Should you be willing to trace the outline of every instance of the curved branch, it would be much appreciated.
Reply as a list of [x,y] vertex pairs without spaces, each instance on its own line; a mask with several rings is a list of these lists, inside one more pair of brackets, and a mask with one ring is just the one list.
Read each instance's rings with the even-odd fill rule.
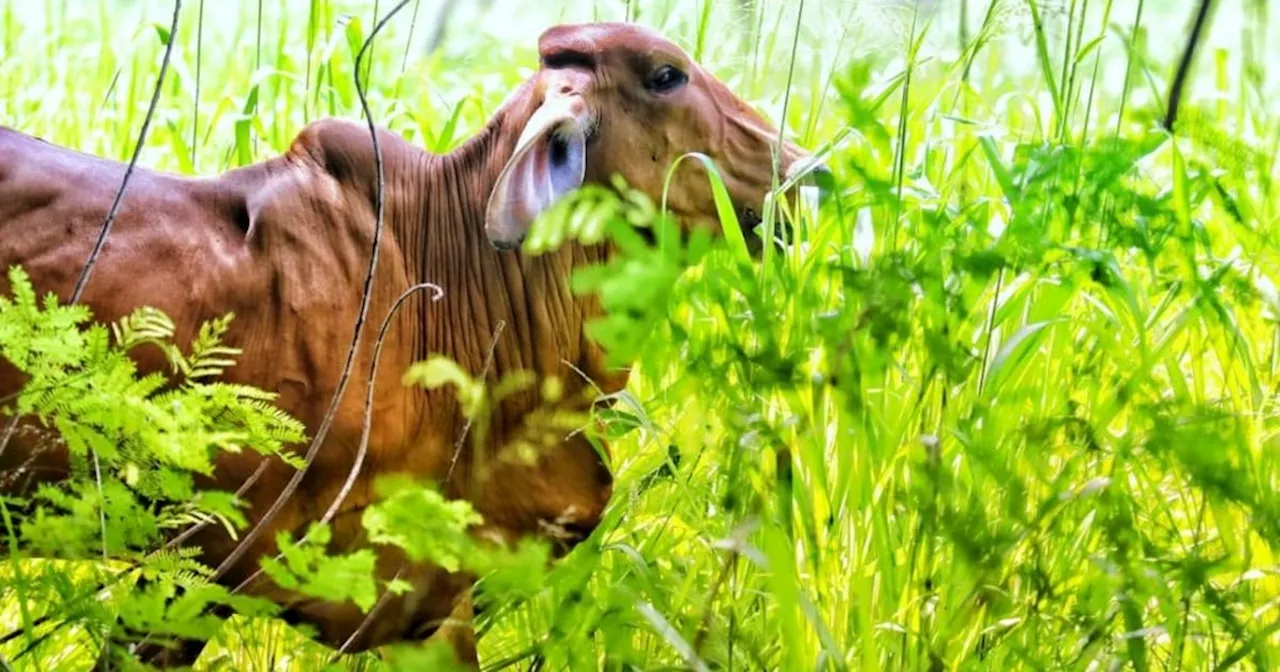
[[[384,318],[377,338],[371,367],[367,382],[367,390],[363,418],[361,438],[355,458],[342,487],[320,520],[319,525],[326,525],[335,517],[339,508],[348,495],[355,482],[367,454],[369,436],[371,429],[371,420],[375,381],[382,349],[391,321],[408,298],[423,289],[434,289],[433,301],[439,301],[444,295],[443,289],[432,283],[420,283],[403,292]],[[240,592],[264,571],[260,567],[234,588],[233,592]],[[309,529],[299,543],[305,542],[310,533]],[[281,554],[277,553],[276,560],[280,559]]]
[[[446,482],[451,481],[463,447],[474,421],[474,417],[468,417],[454,444],[449,468],[445,477]],[[505,320],[499,320],[496,327],[487,353],[485,362],[480,373],[476,380],[484,380],[487,376],[492,363],[499,339],[506,325]]]
[[358,96],[363,110],[373,143],[376,174],[375,210],[376,215],[370,262],[363,289],[360,306],[346,360],[335,392],[314,438],[305,455],[303,465],[297,470],[270,507],[213,572],[213,580],[220,578],[237,562],[241,559],[256,540],[280,512],[286,502],[296,491],[322,445],[335,419],[339,404],[347,386],[357,353],[364,324],[366,320],[377,266],[384,221],[384,193],[385,185],[382,156],[376,127],[369,108],[361,68],[373,40],[383,28],[410,0],[402,0],[376,24],[357,55],[354,66],[354,78]]
[[392,320],[407,299],[412,295],[424,289],[431,289],[435,292],[431,300],[438,301],[444,296],[443,289],[432,283],[420,283],[403,292],[388,312],[381,326],[376,342],[367,385],[367,390],[363,416],[361,437],[354,462],[341,489],[320,520],[320,525],[328,524],[336,514],[338,509],[349,493],[366,456],[371,428],[371,418],[376,376],[387,331]]
[[193,103],[192,137],[190,149],[191,166],[193,173],[196,164],[197,148],[199,141],[200,88],[202,71],[202,56],[204,0],[199,0],[197,19],[197,33],[195,57],[195,81]]

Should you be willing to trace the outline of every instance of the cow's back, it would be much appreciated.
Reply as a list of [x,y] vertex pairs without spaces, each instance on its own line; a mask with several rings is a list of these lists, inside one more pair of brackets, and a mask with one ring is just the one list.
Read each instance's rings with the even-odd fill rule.
[[[183,178],[135,167],[110,236],[82,299],[103,320],[115,320],[145,302],[181,317],[188,307],[187,299],[235,266],[242,266],[244,245],[239,245],[231,222],[221,210],[216,182]],[[41,293],[53,291],[66,301],[90,255],[125,172],[125,165],[44,142],[13,130],[0,128],[0,268],[21,264]]]
[[[176,323],[175,341],[185,349],[202,323],[233,312],[235,316],[224,342],[243,351],[224,379],[278,393],[278,404],[314,432],[336,388],[350,340],[368,260],[369,223],[306,196],[323,175],[314,174],[287,156],[212,178],[194,179],[135,167],[109,237],[81,299],[98,321],[115,321],[144,305],[162,310]],[[53,145],[7,129],[0,129],[0,268],[21,264],[39,294],[54,292],[65,302],[92,250],[127,166]],[[275,522],[274,529],[296,529],[326,507],[346,474],[359,439],[361,413],[375,325],[365,330],[364,344],[329,440],[295,501]],[[377,408],[397,421],[378,425],[371,439],[372,449],[403,445],[413,417],[397,377],[409,363],[398,343],[406,336],[396,328],[384,353],[378,392],[400,393]],[[65,471],[66,453],[29,431],[17,439],[0,459],[0,474],[24,468],[55,476]],[[369,314],[376,321],[407,282],[394,254],[380,262],[379,288]],[[272,502],[293,470],[276,463],[246,495],[252,521]],[[216,486],[233,491],[255,472],[261,461],[254,452],[221,458]],[[197,540],[214,563],[232,547],[225,534],[213,528]],[[13,394],[24,382],[9,364],[0,359],[0,398]],[[132,353],[144,372],[168,367],[154,347]],[[274,532],[259,538],[266,547],[273,546]],[[0,491],[12,491],[13,482],[0,479]],[[7,278],[0,281],[0,293],[10,293]],[[41,451],[38,464],[30,462],[33,450]],[[362,499],[367,488],[360,486],[354,495]]]
[[[252,275],[252,264],[246,264],[226,220],[220,215],[214,183],[158,173],[139,166],[133,171],[114,224],[81,298],[97,321],[115,321],[145,305],[161,309],[175,321],[177,340],[185,345],[201,322],[227,312],[239,302],[225,279]],[[92,251],[125,172],[125,165],[48,143],[13,130],[0,129],[0,295],[9,295],[8,268],[20,265],[41,297],[50,292],[67,302]],[[65,472],[66,454],[59,444],[27,422],[27,427],[11,443],[0,460],[0,490],[11,491],[30,484],[31,473],[54,479]],[[0,358],[0,398],[14,394],[25,381],[9,363]],[[133,354],[143,372],[165,370],[166,364],[155,348],[139,348]]]

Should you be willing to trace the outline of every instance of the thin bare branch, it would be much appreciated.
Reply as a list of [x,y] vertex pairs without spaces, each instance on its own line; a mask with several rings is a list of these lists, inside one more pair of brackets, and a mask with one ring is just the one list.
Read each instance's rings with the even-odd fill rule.
[[1208,22],[1209,15],[1213,5],[1213,0],[1201,0],[1197,13],[1170,90],[1166,116],[1164,120],[1164,128],[1172,133],[1177,120],[1178,112],[1186,81],[1204,30]]
[[91,254],[81,272],[69,301],[70,304],[78,303],[106,241],[116,217],[123,197],[143,148],[159,100],[170,61],[174,43],[176,42],[182,0],[175,0],[172,21],[162,60],[161,67],[143,123],[131,158],[111,206],[103,223]]
[[[343,643],[335,654],[333,662],[336,662],[336,657],[345,654],[354,643],[366,630],[381,609],[389,600],[392,595],[391,589],[386,589],[358,626]],[[399,579],[403,571],[402,567],[393,577],[391,581],[393,582]]]
[[[449,481],[452,477],[463,446],[474,420],[468,417],[455,443],[449,469],[445,478],[445,482]],[[498,341],[506,325],[505,321],[499,321],[492,338],[486,357],[485,363],[477,379],[485,379],[491,366]]]

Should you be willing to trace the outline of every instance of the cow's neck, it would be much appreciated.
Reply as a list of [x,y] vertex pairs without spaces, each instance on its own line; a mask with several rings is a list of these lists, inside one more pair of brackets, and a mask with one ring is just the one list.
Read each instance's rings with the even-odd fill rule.
[[[625,381],[624,373],[604,371],[602,353],[583,336],[585,321],[600,314],[595,297],[574,296],[568,285],[574,268],[604,261],[609,251],[603,246],[586,247],[570,241],[554,252],[535,256],[495,251],[484,233],[484,216],[489,196],[535,106],[533,98],[520,91],[498,110],[484,128],[452,153],[428,156],[424,162],[415,204],[403,204],[417,216],[399,217],[397,237],[406,255],[406,264],[417,281],[440,284],[446,295],[440,303],[424,307],[423,332],[416,345],[415,357],[443,354],[457,358],[467,368],[477,373],[494,350],[487,374],[495,378],[520,370],[540,374],[579,378],[573,367],[587,373],[606,389],[617,388]],[[577,388],[583,380],[564,381]]]

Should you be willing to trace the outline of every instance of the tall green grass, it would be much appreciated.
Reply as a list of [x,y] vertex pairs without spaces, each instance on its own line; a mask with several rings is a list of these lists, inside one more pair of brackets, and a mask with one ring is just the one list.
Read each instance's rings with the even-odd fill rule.
[[[1280,471],[1277,466],[1280,365],[1276,175],[1276,27],[1262,1],[1220,2],[1173,136],[1156,126],[1191,8],[1148,0],[751,3],[671,2],[464,3],[433,52],[430,2],[392,22],[372,53],[370,105],[376,121],[436,152],[463,142],[535,65],[534,40],[542,27],[566,20],[632,19],[663,29],[808,147],[830,146],[837,198],[797,226],[794,243],[757,265],[686,240],[664,253],[637,248],[607,274],[586,275],[620,311],[599,331],[637,368],[615,417],[617,494],[602,529],[557,568],[536,599],[500,605],[479,617],[482,661],[488,669],[1273,669],[1280,664]],[[204,175],[278,153],[309,119],[360,115],[350,69],[374,18],[375,2],[245,0],[185,11],[158,116],[142,158],[145,165]],[[163,2],[8,2],[0,9],[0,121],[83,151],[127,159],[159,66],[167,8]],[[232,669],[316,669],[329,658],[282,625],[232,619],[201,664]],[[47,670],[64,651],[50,651],[17,665]],[[343,661],[347,667],[377,667],[369,655]]]

